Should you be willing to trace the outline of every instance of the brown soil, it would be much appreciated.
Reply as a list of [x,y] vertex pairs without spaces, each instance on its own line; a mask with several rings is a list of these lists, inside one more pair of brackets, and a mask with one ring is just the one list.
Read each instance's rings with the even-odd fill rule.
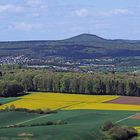
[[135,115],[137,116],[134,116],[130,119],[140,119],[140,115]]
[[120,104],[124,104],[135,105],[140,105],[140,97],[130,97],[126,96],[122,96],[118,98],[107,102],[108,103]]

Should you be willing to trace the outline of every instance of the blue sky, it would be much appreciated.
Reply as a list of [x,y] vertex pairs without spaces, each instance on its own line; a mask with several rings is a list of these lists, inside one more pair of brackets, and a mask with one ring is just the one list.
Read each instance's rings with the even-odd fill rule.
[[0,41],[11,40],[36,40],[57,39],[62,39],[66,38],[83,33],[88,33],[95,34],[102,37],[107,38],[114,39],[118,38],[125,39],[140,39],[140,0],[0,0]]

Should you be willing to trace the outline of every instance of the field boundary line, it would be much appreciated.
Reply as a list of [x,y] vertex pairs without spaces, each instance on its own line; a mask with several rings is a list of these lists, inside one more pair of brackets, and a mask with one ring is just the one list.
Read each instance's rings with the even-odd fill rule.
[[21,122],[20,122],[14,125],[19,125],[29,122],[42,118],[49,116],[51,115],[49,114],[45,114],[47,115],[44,115],[31,119]]
[[59,110],[63,109],[76,105],[85,103],[87,102],[80,102],[76,103],[65,106],[58,108],[55,110]]
[[136,113],[134,114],[129,116],[119,120],[114,123],[118,123],[128,119],[137,115],[140,115],[140,113]]

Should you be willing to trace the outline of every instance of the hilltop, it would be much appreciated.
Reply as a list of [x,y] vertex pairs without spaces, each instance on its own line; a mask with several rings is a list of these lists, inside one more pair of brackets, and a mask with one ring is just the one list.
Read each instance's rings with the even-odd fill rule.
[[140,40],[127,40],[117,39],[113,40],[109,39],[105,39],[95,35],[89,34],[80,34],[82,35],[75,36],[67,39],[61,40],[44,40],[24,41],[18,41],[0,42],[0,57],[5,56],[13,56],[24,55],[33,58],[44,58],[49,56],[71,58],[78,59],[82,59],[86,58],[88,59],[98,57],[120,57],[139,56],[140,54]]

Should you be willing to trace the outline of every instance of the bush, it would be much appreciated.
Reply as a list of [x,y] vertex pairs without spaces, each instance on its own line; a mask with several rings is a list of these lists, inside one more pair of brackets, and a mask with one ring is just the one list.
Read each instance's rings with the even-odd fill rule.
[[0,109],[1,112],[4,111],[2,112],[6,111],[4,112],[11,111],[17,111],[22,112],[33,113],[42,114],[46,114],[57,113],[56,109],[55,111],[53,111],[49,109],[41,110],[43,109],[32,110],[24,108],[16,108],[14,104],[13,104],[9,107],[10,106],[6,106],[4,109]]
[[104,123],[102,127],[102,131],[107,131],[111,129],[114,125],[111,121],[108,121]]
[[16,108],[14,104],[12,104],[9,109],[11,111],[15,111]]
[[26,112],[29,110],[25,108],[16,108],[15,111]]
[[14,111],[19,111],[23,112],[32,113],[44,114],[57,113],[56,111],[53,111],[49,109],[43,110],[42,109],[32,110],[24,108],[15,108]]
[[131,127],[118,125],[119,124],[114,124],[110,121],[106,122],[105,122],[102,127],[102,131],[105,131],[106,132],[104,137],[102,138],[104,139],[119,140],[129,140],[136,137],[138,134],[137,130]]
[[56,125],[68,124],[66,122],[62,120],[58,120],[56,123]]
[[1,111],[9,111],[10,110],[8,106],[6,105],[4,109]]
[[128,140],[127,137],[128,139],[127,131],[121,127],[116,125],[117,126],[112,127],[109,131],[108,134],[111,136],[112,140]]
[[118,125],[119,124],[113,124],[113,123],[109,121],[107,122],[102,126],[102,130],[106,132],[106,134],[105,138],[110,138],[112,140],[129,140],[137,136],[138,134],[137,130],[131,127]]
[[29,124],[27,124],[23,125],[25,124],[16,125],[12,125],[0,127],[3,128],[13,128],[24,127],[28,127],[41,126],[55,125],[60,125],[67,124],[67,123],[61,120],[59,120],[55,122],[51,121],[46,122],[42,123],[36,123],[27,125]]
[[126,126],[122,126],[122,128],[126,131],[127,131],[128,138],[132,138],[138,135],[138,134],[137,130],[131,127]]

